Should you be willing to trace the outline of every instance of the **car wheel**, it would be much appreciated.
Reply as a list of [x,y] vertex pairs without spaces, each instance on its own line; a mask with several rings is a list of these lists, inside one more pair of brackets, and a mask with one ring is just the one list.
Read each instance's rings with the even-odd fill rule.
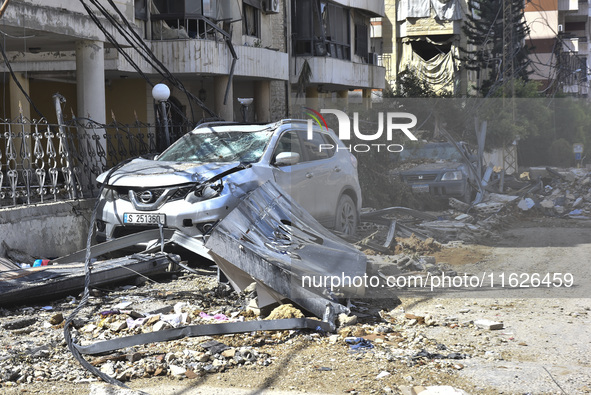
[[337,205],[335,226],[335,230],[350,236],[355,235],[358,222],[358,215],[357,211],[356,206],[351,197],[347,195],[342,195],[339,200]]

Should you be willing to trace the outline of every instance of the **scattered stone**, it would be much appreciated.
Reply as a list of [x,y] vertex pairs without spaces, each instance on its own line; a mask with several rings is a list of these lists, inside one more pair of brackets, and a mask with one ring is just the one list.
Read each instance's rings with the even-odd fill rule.
[[57,325],[61,324],[64,320],[63,314],[61,313],[57,313],[53,315],[52,316],[49,320],[49,323],[52,325]]
[[279,319],[298,318],[303,318],[305,317],[303,313],[291,304],[284,304],[274,309],[269,315],[266,319],[269,320]]
[[492,321],[487,319],[482,319],[478,320],[475,320],[474,323],[475,326],[483,329],[492,330],[499,330],[504,328],[504,324],[501,322]]
[[383,371],[379,373],[376,377],[376,379],[382,379],[390,375],[390,373],[386,371]]
[[115,321],[117,322],[113,322],[109,327],[109,329],[113,332],[119,332],[122,330],[127,328],[127,322],[125,321]]
[[172,328],[172,326],[168,323],[164,321],[158,321],[155,325],[154,323],[153,330],[154,332],[159,331],[166,329]]
[[524,198],[526,199],[522,199],[518,204],[518,208],[519,208],[523,211],[527,211],[534,207],[535,206],[535,202],[530,198]]
[[357,323],[357,318],[359,318],[355,315],[348,316],[348,315],[344,313],[340,313],[338,317],[338,322],[340,327],[342,327],[354,325]]
[[187,369],[177,365],[169,365],[169,368],[171,375],[178,377],[186,376],[185,375]]
[[200,375],[196,373],[192,370],[188,369],[185,373],[185,376],[189,379],[194,379],[200,377]]
[[10,330],[20,329],[25,328],[32,325],[37,322],[36,318],[32,317],[28,317],[24,318],[21,318],[6,322],[2,325],[2,328]]

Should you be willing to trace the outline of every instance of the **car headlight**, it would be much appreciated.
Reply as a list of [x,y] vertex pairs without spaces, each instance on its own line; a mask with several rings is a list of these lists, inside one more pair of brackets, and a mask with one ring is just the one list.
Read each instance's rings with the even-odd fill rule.
[[463,179],[463,175],[461,171],[451,171],[444,173],[444,174],[441,179],[441,181],[450,181],[461,180]]
[[208,184],[204,184],[199,186],[195,189],[194,194],[200,200],[206,200],[214,198],[220,195],[223,189],[223,185],[221,181],[216,182]]
[[115,201],[115,200],[119,199],[119,193],[117,192],[115,188],[113,188],[105,186],[102,191],[101,194],[100,199],[103,199],[109,202]]

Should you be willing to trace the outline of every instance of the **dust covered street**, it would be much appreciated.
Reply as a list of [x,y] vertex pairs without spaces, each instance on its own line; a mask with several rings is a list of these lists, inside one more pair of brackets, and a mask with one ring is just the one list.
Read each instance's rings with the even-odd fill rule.
[[[340,326],[336,334],[301,331],[263,332],[207,337],[197,337],[124,349],[106,356],[87,357],[92,364],[123,381],[129,388],[153,394],[192,393],[251,393],[287,391],[291,393],[413,393],[432,386],[447,386],[470,393],[557,393],[579,394],[591,392],[590,365],[590,321],[591,301],[587,298],[560,297],[558,290],[546,289],[541,297],[515,296],[507,286],[492,293],[465,296],[448,293],[417,297],[400,292],[400,299],[353,300],[352,314],[358,314],[357,322]],[[500,233],[493,245],[463,245],[445,248],[435,254],[437,262],[445,262],[458,273],[478,274],[483,271],[533,273],[573,273],[575,287],[585,290],[589,276],[588,258],[591,252],[591,225],[590,221],[532,217],[515,221]],[[70,298],[53,302],[50,307],[34,306],[2,310],[0,341],[0,385],[4,393],[45,393],[50,387],[52,393],[108,393],[105,385],[81,368],[67,351],[60,326],[51,323],[59,313],[66,315],[74,308]],[[243,309],[244,296],[219,287],[212,272],[208,275],[181,275],[178,279],[164,278],[138,286],[124,286],[95,294],[90,307],[80,316],[79,329],[82,337],[102,339],[132,332],[129,328],[117,333],[118,316],[101,317],[99,312],[123,302],[132,302],[127,308],[137,310],[175,305],[198,321],[203,312],[249,317]],[[224,345],[219,352],[202,346],[214,340]],[[13,323],[29,319],[33,322],[20,328]],[[364,339],[356,346],[350,342],[351,338]],[[499,329],[486,323],[502,324]]]

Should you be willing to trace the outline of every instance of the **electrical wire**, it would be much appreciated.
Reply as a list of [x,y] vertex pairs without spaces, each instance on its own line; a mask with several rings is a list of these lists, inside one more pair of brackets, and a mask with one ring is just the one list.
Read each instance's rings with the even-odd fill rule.
[[[218,116],[212,111],[198,98],[186,89],[182,82],[169,71],[165,66],[153,53],[146,43],[137,33],[133,28],[125,16],[119,9],[113,1],[108,0],[109,3],[126,26],[122,26],[118,19],[111,15],[105,7],[96,0],[89,0],[101,13],[105,18],[137,53],[164,78],[187,96],[193,120],[195,123],[193,107],[192,103],[196,103],[213,118]],[[150,85],[154,84],[140,71],[140,67],[136,64],[111,34],[107,34],[104,26],[84,1],[80,0],[89,15],[105,35],[109,42],[113,44],[116,48]]]
[[44,116],[41,112],[36,106],[29,95],[25,90],[19,81],[14,72],[6,54],[4,47],[1,43],[0,45],[0,51],[2,55],[4,63],[10,74],[13,80],[26,99],[38,115],[42,118],[44,118]]
[[[86,251],[84,265],[85,269],[84,286],[84,290],[83,295],[79,304],[65,320],[64,329],[64,338],[69,349],[76,360],[88,371],[108,383],[122,387],[127,388],[123,383],[105,374],[85,360],[78,350],[71,335],[70,328],[73,321],[80,311],[85,307],[88,302],[90,294],[90,277],[92,269],[90,262],[91,255],[92,237],[94,233],[94,226],[100,199],[96,199],[91,218],[86,243]],[[132,157],[113,167],[107,174],[104,182],[103,182],[99,191],[99,197],[114,171],[115,171],[132,160]]]

